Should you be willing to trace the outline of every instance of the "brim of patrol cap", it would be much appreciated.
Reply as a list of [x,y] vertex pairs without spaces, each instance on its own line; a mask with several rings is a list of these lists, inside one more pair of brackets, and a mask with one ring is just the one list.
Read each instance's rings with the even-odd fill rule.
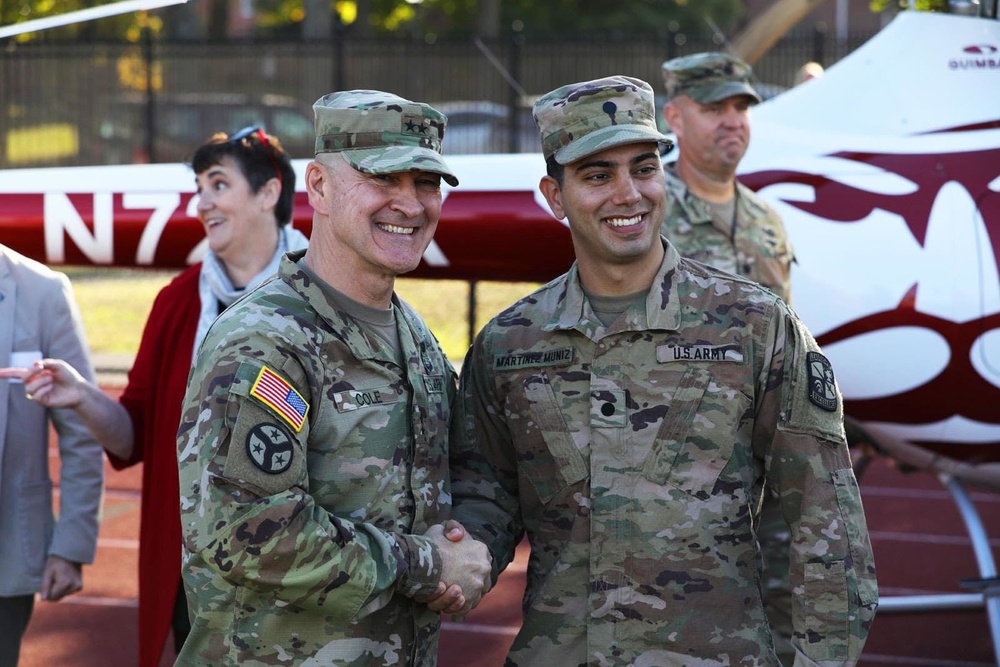
[[609,126],[591,132],[559,149],[553,155],[556,162],[562,165],[568,165],[595,153],[620,145],[644,142],[655,142],[661,145],[661,151],[669,149],[672,145],[672,141],[666,136],[647,126],[630,124]]
[[413,171],[423,171],[438,174],[452,187],[457,186],[459,182],[440,154],[431,149],[417,146],[386,146],[375,148],[353,149],[339,151],[354,168],[364,173],[375,174],[384,174]]
[[717,102],[733,96],[745,95],[751,97],[756,104],[762,101],[759,95],[748,83],[738,81],[734,82],[730,81],[711,86],[698,87],[684,92],[690,97],[697,102],[703,104],[709,104]]

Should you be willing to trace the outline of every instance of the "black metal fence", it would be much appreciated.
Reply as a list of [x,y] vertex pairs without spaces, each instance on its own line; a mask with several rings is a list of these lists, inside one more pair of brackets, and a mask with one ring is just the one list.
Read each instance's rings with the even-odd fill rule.
[[[539,149],[530,116],[530,99],[565,83],[615,74],[636,75],[661,90],[660,63],[674,56],[721,48],[717,42],[690,40],[678,33],[665,42],[592,40],[535,42],[519,40],[444,42],[345,39],[313,42],[177,43],[145,40],[141,43],[0,44],[0,168],[179,161],[214,131],[232,131],[257,122],[280,137],[294,158],[312,156],[312,102],[325,93],[339,89],[374,88],[437,105],[450,116],[445,148],[448,153],[533,151]],[[792,85],[796,70],[808,60],[830,66],[869,38],[867,34],[841,42],[818,32],[787,36],[754,67],[763,95],[769,96]]]

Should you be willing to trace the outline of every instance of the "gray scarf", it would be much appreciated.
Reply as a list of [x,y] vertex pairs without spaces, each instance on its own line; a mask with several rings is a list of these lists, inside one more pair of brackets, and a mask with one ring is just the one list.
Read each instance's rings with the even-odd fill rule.
[[282,256],[288,251],[301,249],[307,246],[308,240],[304,235],[289,224],[279,229],[278,246],[268,265],[242,288],[235,288],[229,278],[221,261],[211,250],[206,251],[202,264],[199,280],[200,315],[197,327],[192,358],[193,363],[200,345],[210,326],[220,314],[219,303],[227,307],[244,294],[252,290],[277,271]]

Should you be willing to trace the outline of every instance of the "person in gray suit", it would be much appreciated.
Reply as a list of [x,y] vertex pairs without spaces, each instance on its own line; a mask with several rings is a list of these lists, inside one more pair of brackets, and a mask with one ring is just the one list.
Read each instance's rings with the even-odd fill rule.
[[[51,357],[66,359],[92,380],[93,373],[79,312],[67,277],[0,245],[0,370],[0,475],[0,665],[12,666],[18,663],[21,640],[32,613],[36,592],[44,600],[57,601],[82,589],[82,565],[94,562],[104,475],[103,450],[72,409],[47,409],[30,400],[12,367],[31,367],[35,361]],[[56,428],[61,463],[59,517],[57,521],[53,509],[53,485],[49,468],[49,422]]]

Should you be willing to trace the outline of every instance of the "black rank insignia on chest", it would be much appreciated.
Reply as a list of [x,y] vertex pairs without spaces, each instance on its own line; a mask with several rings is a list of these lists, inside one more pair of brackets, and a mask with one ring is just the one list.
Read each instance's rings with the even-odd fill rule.
[[279,474],[288,469],[292,461],[293,451],[292,439],[284,429],[277,424],[269,423],[262,423],[253,427],[248,434],[246,442],[247,454],[256,466],[267,474]]
[[831,412],[837,411],[838,405],[838,399],[832,366],[826,357],[817,352],[808,352],[806,356],[809,387],[808,392],[809,400],[822,409]]

